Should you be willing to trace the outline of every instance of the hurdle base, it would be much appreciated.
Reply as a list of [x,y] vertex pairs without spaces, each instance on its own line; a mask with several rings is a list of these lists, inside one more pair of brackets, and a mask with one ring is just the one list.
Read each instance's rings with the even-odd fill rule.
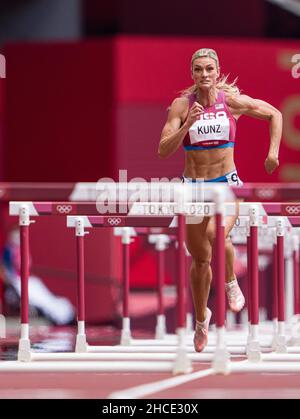
[[300,337],[293,336],[287,341],[287,345],[290,346],[300,346]]
[[77,334],[76,339],[75,352],[78,353],[85,353],[88,351],[88,347],[87,343],[86,336],[85,334]]
[[275,352],[278,353],[287,353],[287,348],[286,339],[284,335],[277,335],[275,338]]
[[272,322],[273,322],[273,333],[271,345],[272,350],[275,351],[276,349],[276,342],[278,331],[278,319],[276,318],[274,318]]
[[0,338],[6,338],[6,320],[4,315],[0,314]]
[[291,336],[289,340],[287,342],[288,345],[293,346],[299,346],[300,344],[300,326],[299,319],[298,317],[292,322],[291,331]]
[[294,314],[290,320],[290,322],[289,322],[291,326],[291,327],[298,326],[299,328],[300,324],[300,314]]
[[31,345],[30,340],[26,338],[21,338],[19,341],[18,355],[17,357],[18,361],[23,362],[29,362],[32,360]]
[[246,351],[247,357],[249,362],[257,362],[261,361],[261,351],[259,342],[256,340],[250,340],[248,344],[247,343]]
[[193,334],[194,330],[193,323],[193,317],[192,313],[187,313],[186,318],[186,331],[187,335],[192,334]]
[[164,339],[166,336],[166,320],[165,315],[158,315],[157,317],[157,321],[155,333],[155,339]]
[[216,348],[213,359],[212,364],[212,368],[215,374],[221,374],[225,375],[229,374],[231,369],[230,364],[231,366],[230,359],[230,355],[226,347],[222,347]]
[[128,330],[122,330],[121,338],[120,343],[121,346],[130,346],[132,344],[132,340],[130,331]]
[[122,330],[121,334],[120,345],[124,346],[128,346],[132,344],[132,340],[130,326],[130,320],[128,317],[124,317],[123,319]]
[[191,373],[193,369],[192,368],[192,363],[188,355],[185,347],[181,346],[177,349],[176,356],[176,358],[173,365],[173,370],[172,368],[173,375],[186,374]]
[[272,339],[271,345],[271,349],[274,351],[276,351],[276,347],[277,335],[274,335]]
[[122,331],[120,343],[120,345],[124,346],[128,346],[131,345],[132,341],[131,336],[131,334],[126,331]]

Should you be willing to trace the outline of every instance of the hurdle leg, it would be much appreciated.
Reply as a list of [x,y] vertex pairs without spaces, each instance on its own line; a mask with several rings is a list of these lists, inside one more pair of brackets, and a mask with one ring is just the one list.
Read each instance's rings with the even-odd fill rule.
[[282,217],[278,217],[276,221],[277,247],[277,257],[278,279],[278,333],[275,345],[276,352],[283,353],[287,352],[287,348],[285,334],[285,277],[284,254],[284,221]]
[[261,351],[259,341],[258,331],[259,319],[259,285],[258,252],[258,224],[259,226],[258,207],[255,205],[251,206],[249,211],[250,229],[250,269],[251,275],[250,279],[251,295],[251,317],[250,334],[249,341],[247,349],[248,360],[255,362],[260,361],[261,357]]
[[84,235],[87,234],[84,230],[84,223],[82,218],[78,217],[75,222],[75,226],[77,258],[77,302],[78,330],[76,338],[75,353],[84,353],[88,351],[88,347],[86,338],[85,327],[85,287],[84,278],[85,274],[84,265]]
[[291,337],[288,343],[291,345],[300,345],[300,334],[299,336],[300,329],[299,325],[300,317],[300,286],[299,282],[300,278],[299,272],[300,268],[299,263],[299,238],[296,234],[293,237],[293,256],[292,254],[293,262],[293,268],[294,290],[294,315],[292,319],[291,332]]
[[185,341],[186,333],[185,323],[186,319],[186,284],[185,253],[184,243],[185,231],[185,216],[180,214],[178,217],[178,269],[177,298],[177,327],[176,332],[178,339],[178,345],[176,354],[176,358],[174,362],[173,369],[173,374],[188,373],[192,371],[192,366],[191,361],[188,357]]
[[295,300],[294,287],[295,283],[294,279],[293,252],[292,243],[293,235],[290,240],[286,240],[284,246],[284,254],[285,284],[285,323],[287,327],[292,323],[294,315]]
[[248,356],[248,350],[251,339],[251,309],[252,311],[251,304],[251,252],[250,231],[250,224],[251,223],[247,222],[247,301],[248,323],[248,332],[246,348],[246,353]]
[[215,372],[225,374],[229,373],[230,369],[229,353],[226,346],[225,337],[225,215],[224,217],[225,212],[221,193],[218,190],[216,198],[216,216],[215,214],[216,226],[215,253],[216,261],[217,261],[215,269],[216,277],[216,331],[217,337],[216,348],[213,359],[212,366]]
[[25,362],[31,361],[31,347],[29,335],[29,297],[28,293],[29,271],[30,262],[29,245],[29,229],[30,223],[29,211],[27,206],[21,206],[19,214],[20,238],[21,268],[21,336],[19,340],[18,355],[18,361]]
[[193,302],[192,298],[191,287],[189,281],[190,272],[191,266],[191,256],[186,247],[186,268],[187,288],[187,308],[186,323],[186,327],[187,335],[192,335],[194,330],[193,313]]
[[158,304],[158,311],[156,327],[155,334],[155,339],[161,339],[165,338],[166,332],[166,321],[164,309],[163,292],[164,283],[165,265],[165,254],[166,244],[164,235],[158,235],[156,243],[155,249],[157,253],[157,278],[158,282],[157,286]]
[[129,227],[123,227],[122,230],[123,266],[123,319],[121,337],[120,345],[131,345],[131,332],[130,328],[129,307],[129,292],[130,286],[129,282],[130,274],[129,270],[130,268],[130,251],[131,233]]
[[272,274],[273,284],[272,289],[273,287],[273,296],[272,313],[273,329],[273,333],[272,344],[271,345],[273,350],[276,350],[278,331],[278,276],[277,255],[277,237],[276,235],[275,242],[273,245],[273,270]]

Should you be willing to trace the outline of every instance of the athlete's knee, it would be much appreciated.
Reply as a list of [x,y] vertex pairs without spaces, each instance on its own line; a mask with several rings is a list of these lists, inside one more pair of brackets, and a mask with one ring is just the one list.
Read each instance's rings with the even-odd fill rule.
[[191,267],[191,275],[190,279],[193,281],[197,280],[198,281],[207,281],[210,283],[212,279],[211,272],[210,258],[203,259],[201,258],[195,258],[197,259],[193,259]]
[[211,261],[211,257],[212,256],[208,255],[205,257],[201,257],[193,258],[192,265],[195,269],[202,271],[205,271],[209,269],[210,267]]
[[212,250],[211,245],[206,235],[202,235],[204,236],[200,238],[198,236],[196,240],[189,240],[189,238],[187,238],[186,243],[187,248],[189,252],[193,259],[194,260],[205,260],[210,258],[211,256],[211,252]]

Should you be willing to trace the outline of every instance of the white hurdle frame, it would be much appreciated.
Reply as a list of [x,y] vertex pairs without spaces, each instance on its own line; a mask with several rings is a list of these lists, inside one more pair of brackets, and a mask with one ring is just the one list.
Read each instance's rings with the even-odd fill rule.
[[[232,368],[227,355],[228,353],[224,339],[224,332],[222,324],[222,318],[219,323],[220,323],[217,335],[217,347],[213,359],[213,367],[215,372],[228,373]],[[29,215],[38,215],[35,209],[30,206],[31,203],[13,203],[12,207],[12,215],[17,215],[13,212],[17,209],[18,213],[20,216],[20,226],[25,225],[21,223],[22,215],[22,211],[26,213],[26,219],[29,223],[29,224],[26,224],[27,228],[30,225]],[[235,204],[227,204],[223,206],[223,204],[220,200],[221,209],[220,212],[221,216],[228,215],[234,211],[235,211]],[[21,361],[27,361],[34,360],[43,359],[43,356],[46,357],[50,354],[34,354],[29,350],[27,356],[29,353],[29,360],[26,356],[18,358]],[[27,327],[25,331],[26,324],[22,324],[21,342],[24,339],[30,343],[29,338],[29,332]],[[280,355],[275,359],[278,361],[282,355],[280,354],[263,354],[261,357],[263,361],[268,360],[273,360],[275,355]],[[247,208],[249,208],[249,203],[240,204],[241,210],[242,215],[247,215]],[[210,212],[209,216],[214,214],[214,208],[215,208],[214,204],[205,204],[206,208],[209,208]],[[171,370],[174,372],[188,372],[191,368],[184,368],[184,371],[177,371],[179,370],[174,371],[174,363],[172,363]],[[83,334],[84,328],[84,324],[81,324],[78,330],[79,334]],[[54,359],[58,359],[63,354],[54,354],[49,357]],[[290,364],[288,368],[286,363],[282,366],[283,370],[281,371],[290,371]],[[203,358],[209,354],[202,353],[204,354],[196,354],[199,360]],[[262,205],[259,210],[262,214],[258,213],[257,215],[264,215],[264,210],[261,211]],[[182,345],[185,345],[181,336],[180,340]],[[25,347],[20,349],[27,351],[27,344],[25,349]],[[68,353],[62,356],[67,358]],[[268,372],[270,369],[270,364],[268,364]],[[295,363],[295,369],[299,368]],[[276,367],[273,368],[277,371],[279,369]],[[290,356],[288,360],[289,362],[292,358]],[[226,207],[226,212],[222,209]],[[105,368],[110,368],[107,364]],[[138,371],[140,365],[136,367]],[[152,371],[157,371],[157,369],[152,369]],[[221,352],[222,356],[220,358],[219,356]],[[126,368],[130,368],[130,364]],[[163,368],[167,368],[165,364]],[[169,206],[173,203],[168,203]],[[84,217],[80,216],[81,220]],[[188,359],[186,356],[185,361]],[[286,354],[287,356],[292,354]],[[168,369],[170,366],[168,363]],[[83,237],[82,235],[78,237]],[[27,268],[25,266],[25,271]],[[135,211],[137,208],[134,208]],[[33,213],[31,212],[33,209]],[[245,363],[242,365],[246,365]],[[258,369],[261,370],[262,368]],[[84,227],[83,230],[84,233]],[[203,355],[203,357],[200,356]]]

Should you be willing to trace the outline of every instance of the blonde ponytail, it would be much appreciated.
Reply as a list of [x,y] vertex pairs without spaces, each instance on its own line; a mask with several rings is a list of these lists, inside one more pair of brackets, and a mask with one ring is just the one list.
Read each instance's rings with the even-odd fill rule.
[[233,95],[240,95],[241,93],[240,89],[239,88],[236,83],[238,78],[236,77],[234,81],[231,83],[227,82],[229,75],[222,75],[222,76],[217,82],[217,86],[216,84],[217,89]]

